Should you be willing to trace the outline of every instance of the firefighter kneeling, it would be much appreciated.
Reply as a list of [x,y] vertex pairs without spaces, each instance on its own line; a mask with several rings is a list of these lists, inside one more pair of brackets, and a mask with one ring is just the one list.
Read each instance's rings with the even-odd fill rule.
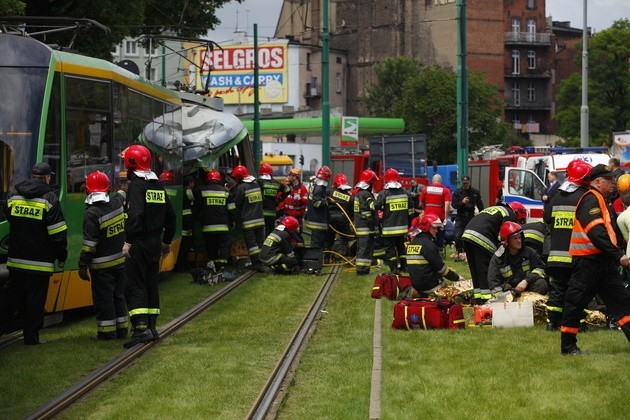
[[298,242],[295,234],[299,228],[299,222],[294,216],[285,216],[277,227],[268,235],[263,244],[260,255],[261,261],[264,265],[271,268],[278,273],[299,273],[298,261],[293,251],[294,247]]

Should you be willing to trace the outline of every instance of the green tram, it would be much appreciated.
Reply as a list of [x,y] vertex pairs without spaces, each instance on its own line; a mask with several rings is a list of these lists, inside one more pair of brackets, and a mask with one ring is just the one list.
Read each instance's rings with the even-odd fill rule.
[[[234,136],[209,145],[185,144],[186,117],[196,105],[186,104],[178,92],[165,89],[107,61],[55,50],[32,38],[8,34],[0,34],[0,142],[0,207],[15,184],[30,176],[31,167],[38,162],[48,162],[55,172],[51,185],[58,196],[68,225],[68,259],[63,270],[59,269],[51,278],[45,309],[48,314],[92,305],[90,283],[80,280],[77,271],[81,246],[85,191],[84,178],[98,169],[110,177],[113,192],[127,179],[119,153],[131,144],[141,142],[153,152],[154,171],[159,175],[164,171],[171,171],[173,182],[167,189],[178,217],[178,233],[173,241],[172,252],[161,261],[162,271],[171,270],[176,260],[181,238],[182,176],[202,168],[210,167],[227,172],[236,164],[244,164],[251,169],[253,165],[252,149],[245,128],[233,130]],[[8,277],[6,266],[9,226],[0,210],[0,287]],[[192,152],[192,158],[185,162],[186,151]]]

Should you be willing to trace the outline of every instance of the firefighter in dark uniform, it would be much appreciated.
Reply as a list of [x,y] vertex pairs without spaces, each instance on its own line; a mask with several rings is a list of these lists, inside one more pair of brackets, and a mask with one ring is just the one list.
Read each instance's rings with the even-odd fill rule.
[[526,223],[527,212],[524,206],[517,202],[512,202],[508,205],[502,203],[486,208],[473,218],[468,224],[462,236],[463,245],[471,274],[474,290],[474,298],[476,302],[482,303],[493,297],[487,282],[487,270],[491,259],[499,244],[499,232],[502,224],[507,221],[516,221],[520,223]]
[[422,297],[427,297],[435,294],[435,291],[441,286],[443,282],[452,282],[464,279],[453,270],[446,266],[442,258],[441,253],[435,242],[439,229],[444,228],[441,220],[436,214],[426,214],[420,220],[417,227],[410,227],[408,236],[411,240],[406,247],[406,256],[409,274],[411,279],[414,290]]
[[39,331],[43,326],[44,308],[50,277],[55,270],[54,261],[58,260],[58,267],[62,269],[67,257],[67,241],[66,237],[67,227],[57,197],[49,186],[53,173],[48,163],[37,163],[32,169],[32,179],[23,180],[15,185],[15,191],[8,192],[5,215],[10,225],[7,267],[9,271],[9,280],[0,294],[0,333],[7,329],[7,325],[14,316],[16,310],[20,308],[24,310],[23,340],[25,345],[34,345],[41,344]]
[[492,257],[488,270],[488,285],[492,294],[496,295],[505,291],[511,291],[517,294],[527,291],[547,295],[548,285],[546,280],[545,265],[539,254],[534,250],[524,244],[524,230],[520,224],[509,221],[501,225],[500,236],[502,243]]
[[597,164],[591,171],[589,176],[591,188],[585,193],[577,204],[569,251],[573,259],[573,268],[565,298],[561,330],[561,353],[567,355],[581,355],[586,353],[577,346],[577,336],[583,311],[596,294],[600,296],[610,313],[617,321],[619,327],[630,342],[630,293],[624,286],[622,277],[619,271],[619,265],[626,267],[630,266],[630,259],[620,247],[621,235],[611,216],[613,212],[607,201],[607,197],[614,190],[614,174],[607,165]]
[[125,295],[133,332],[131,339],[124,344],[125,349],[137,344],[159,339],[156,324],[160,311],[159,291],[157,281],[160,257],[165,256],[170,252],[170,244],[176,231],[176,217],[165,189],[151,169],[151,155],[149,150],[141,145],[133,145],[120,152],[130,180],[126,205],[125,242],[123,246],[123,252],[128,258],[125,263]]
[[195,200],[198,204],[199,216],[202,226],[202,233],[208,258],[207,268],[214,273],[223,271],[228,262],[229,252],[229,231],[232,224],[230,216],[230,212],[234,210],[235,206],[227,189],[222,183],[222,178],[220,173],[216,170],[212,170],[207,173],[207,184],[201,187]]
[[268,235],[263,244],[260,256],[263,264],[272,269],[277,273],[290,274],[299,272],[298,261],[294,253],[294,248],[298,243],[295,233],[299,228],[299,224],[298,220],[291,216],[285,216],[274,230]]
[[357,191],[355,196],[354,207],[354,222],[357,234],[356,273],[360,275],[369,275],[373,256],[375,236],[378,221],[374,203],[374,196],[372,192],[373,183],[378,180],[376,173],[368,168],[361,173],[360,180],[356,187]]
[[405,253],[405,237],[409,222],[409,210],[413,205],[413,199],[406,190],[402,188],[398,171],[390,167],[385,173],[384,179],[385,183],[384,189],[379,193],[375,201],[375,209],[383,211],[381,237],[385,246],[385,252],[384,259],[393,274],[399,272],[398,266],[400,261],[401,270],[406,270]]
[[348,255],[349,249],[348,245],[351,240],[355,239],[355,235],[353,226],[354,210],[354,198],[351,193],[352,187],[347,184],[347,177],[343,174],[337,174],[333,180],[333,188],[327,191],[327,198],[329,202],[328,211],[329,228],[328,232],[326,249],[333,249],[334,242],[337,234],[339,234],[345,246],[344,254]]
[[193,212],[194,204],[194,194],[193,190],[194,186],[194,178],[190,175],[186,175],[183,179],[184,192],[182,206],[182,235],[176,264],[174,270],[176,272],[184,272],[188,271],[188,255],[190,250],[194,245],[194,216]]
[[545,237],[547,233],[547,228],[546,224],[542,221],[536,221],[532,222],[526,223],[522,226],[524,238],[524,245],[525,245],[533,249],[546,261],[546,256],[544,248]]
[[231,175],[233,179],[237,181],[233,194],[233,201],[235,205],[235,211],[239,214],[245,241],[252,264],[251,269],[259,271],[265,271],[260,261],[260,254],[261,248],[265,239],[265,226],[261,191],[255,178],[249,175],[247,168],[244,166],[236,166],[233,170]]
[[[567,180],[559,187],[557,192],[544,211],[543,219],[549,228],[549,254],[547,258],[547,272],[550,278],[549,289],[549,298],[547,302],[547,330],[556,331],[560,329],[565,297],[568,284],[572,271],[572,257],[569,252],[570,243],[576,207],[580,199],[589,188],[588,177],[592,168],[590,164],[577,158],[567,165]],[[581,322],[582,326],[586,325],[583,315]]]
[[[328,183],[332,176],[332,172],[328,166],[323,166],[318,171],[315,178],[309,188],[309,200],[307,205],[307,209],[304,220],[304,226],[308,227],[311,231],[311,247],[318,248],[324,249],[328,233],[328,210],[327,189]],[[322,261],[323,253],[318,260]]]
[[290,193],[291,189],[288,185],[284,184],[273,178],[273,169],[271,165],[267,163],[260,164],[258,182],[261,190],[263,201],[263,211],[265,223],[265,230],[266,236],[275,229],[276,220],[278,219],[278,206],[286,197]]
[[458,260],[465,260],[464,248],[461,239],[467,225],[475,215],[475,208],[480,212],[484,209],[484,205],[482,201],[481,194],[477,189],[471,187],[471,181],[469,175],[462,176],[462,184],[461,188],[455,190],[452,196],[452,201],[451,206],[457,210],[455,228],[455,245],[458,255]]
[[124,291],[123,273],[125,258],[122,252],[125,225],[124,203],[126,196],[126,191],[120,191],[115,194],[109,195],[110,187],[109,177],[103,172],[97,171],[90,174],[86,179],[86,190],[88,195],[85,201],[88,207],[85,212],[83,227],[83,244],[79,259],[79,276],[84,280],[91,281],[92,294],[97,326],[97,339],[106,340],[127,337],[128,329],[128,317]]

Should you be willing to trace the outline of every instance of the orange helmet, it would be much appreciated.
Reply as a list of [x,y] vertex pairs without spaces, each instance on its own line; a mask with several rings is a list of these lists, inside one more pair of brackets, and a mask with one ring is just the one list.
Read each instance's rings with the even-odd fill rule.
[[221,175],[218,171],[214,170],[212,170],[208,172],[206,176],[206,180],[209,182],[211,181],[215,181],[220,182],[221,180]]
[[327,166],[322,166],[318,171],[316,175],[316,177],[324,180],[329,181],[332,175],[332,173],[331,169]]
[[136,144],[128,147],[121,152],[119,156],[124,159],[124,165],[127,170],[134,171],[151,171],[151,154],[148,148],[144,146]]
[[380,180],[379,179],[375,172],[369,169],[367,169],[362,172],[360,176],[360,182],[363,182],[372,185],[374,181]]
[[434,214],[427,214],[423,216],[418,225],[418,228],[423,232],[429,232],[430,227],[438,227],[438,228],[443,226],[442,220],[438,216]]
[[291,233],[297,231],[299,227],[299,223],[298,221],[295,217],[291,216],[286,216],[281,220],[280,224],[285,226],[287,232]]
[[583,186],[587,186],[589,182],[588,178],[592,169],[592,165],[580,159],[575,159],[569,163],[566,170],[567,174],[567,180],[576,184]]
[[508,221],[503,223],[500,229],[500,238],[504,246],[508,247],[508,241],[511,236],[515,234],[523,232],[522,226],[514,222]]
[[96,171],[89,174],[86,178],[86,190],[88,194],[96,192],[109,192],[110,188],[110,181],[108,176],[104,173],[100,171]]
[[233,168],[231,176],[235,179],[235,180],[240,181],[249,176],[248,169],[244,166],[240,165]]
[[400,177],[399,173],[396,169],[390,168],[385,172],[384,179],[385,183],[395,182],[399,182]]
[[335,175],[333,182],[333,188],[337,188],[342,185],[347,185],[347,177],[342,173]]
[[528,215],[527,211],[523,204],[519,202],[513,201],[507,204],[515,213],[516,215],[516,221],[519,223],[526,223]]
[[624,174],[620,176],[619,177],[617,181],[617,187],[618,191],[620,194],[630,189],[630,174]]
[[165,171],[161,173],[159,177],[159,181],[163,182],[166,181],[170,181],[170,182],[174,181],[174,177],[172,172],[170,171]]
[[264,163],[260,165],[259,172],[260,175],[272,175],[273,171],[273,167],[269,164],[268,163]]

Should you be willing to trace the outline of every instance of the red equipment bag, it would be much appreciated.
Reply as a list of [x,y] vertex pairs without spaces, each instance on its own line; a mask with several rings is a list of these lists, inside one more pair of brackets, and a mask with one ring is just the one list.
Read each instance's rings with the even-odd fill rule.
[[462,304],[461,305],[447,299],[442,299],[434,300],[426,298],[419,298],[415,299],[407,299],[399,301],[394,307],[394,315],[392,324],[392,328],[397,329],[405,329],[409,330],[418,329],[454,329],[465,328],[465,322]]
[[411,279],[407,276],[401,276],[394,274],[384,274],[376,277],[372,288],[371,295],[372,298],[379,299],[384,296],[391,300],[396,300],[399,293],[412,286]]

